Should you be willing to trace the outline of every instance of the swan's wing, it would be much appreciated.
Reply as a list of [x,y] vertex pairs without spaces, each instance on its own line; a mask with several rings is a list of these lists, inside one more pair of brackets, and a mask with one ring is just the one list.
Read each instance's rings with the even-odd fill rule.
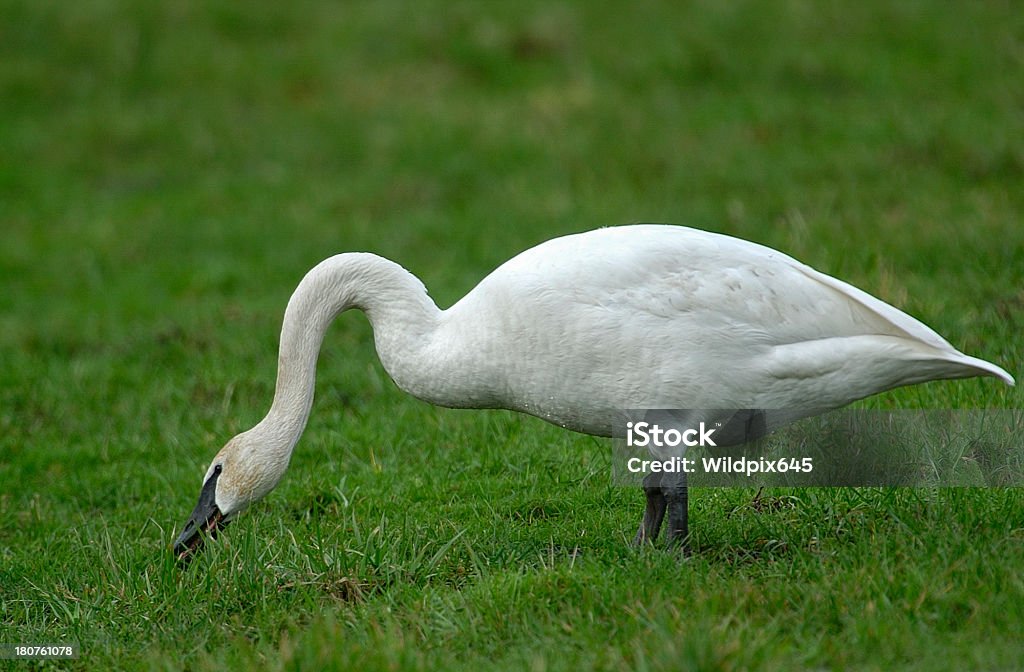
[[527,412],[564,426],[599,435],[611,435],[614,413],[629,408],[732,409],[791,409],[798,415],[767,419],[771,427],[807,414],[806,410],[834,408],[892,387],[939,378],[992,374],[1012,384],[1012,378],[997,366],[963,355],[921,322],[847,284],[820,273],[777,251],[733,238],[675,226],[641,225],[604,229],[551,240],[521,254],[499,267],[446,313],[438,353],[458,353],[461,370],[472,371],[483,404]]
[[[734,327],[742,333],[757,334],[767,344],[780,345],[824,338],[869,335],[889,335],[917,341],[940,350],[954,350],[951,345],[929,327],[899,310],[844,282],[824,274],[776,250],[731,237],[675,227],[635,227],[643,243],[636,246],[633,266],[641,273],[635,279],[634,291],[642,286],[646,291],[632,293],[633,308],[667,315],[689,314],[713,324]],[[610,291],[629,283],[622,279],[605,288]]]
[[[871,336],[892,337],[905,347],[918,350],[921,357],[953,361],[1012,383],[1012,377],[998,366],[962,354],[928,326],[896,308],[847,283],[820,272],[776,250],[728,236],[671,225],[638,225],[608,228],[549,241],[509,261],[493,275],[515,281],[518,301],[527,296],[543,305],[546,316],[563,314],[595,329],[594,320],[605,320],[609,330],[639,325],[656,341],[659,335],[691,340],[700,349],[718,348],[722,353],[802,344],[826,340]],[[701,343],[702,338],[716,338],[716,344]],[[800,361],[790,355],[785,361]]]

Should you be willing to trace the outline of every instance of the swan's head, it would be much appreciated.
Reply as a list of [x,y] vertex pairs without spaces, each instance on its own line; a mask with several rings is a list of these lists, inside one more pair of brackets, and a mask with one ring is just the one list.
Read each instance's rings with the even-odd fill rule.
[[174,544],[174,552],[180,561],[187,562],[203,547],[204,535],[213,537],[237,515],[253,502],[263,497],[275,487],[286,469],[288,460],[286,455],[282,460],[277,455],[277,451],[267,450],[267,444],[251,431],[235,436],[218,452],[207,470],[197,504]]

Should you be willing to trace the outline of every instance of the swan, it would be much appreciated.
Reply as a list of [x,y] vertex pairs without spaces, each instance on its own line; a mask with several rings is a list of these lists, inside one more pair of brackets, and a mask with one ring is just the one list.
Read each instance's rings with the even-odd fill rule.
[[[460,408],[503,408],[529,414],[573,431],[611,437],[624,409],[811,409],[807,413],[829,410],[891,388],[938,379],[993,376],[1012,386],[1015,380],[999,366],[961,353],[925,324],[869,294],[768,247],[721,234],[668,224],[639,224],[598,229],[548,240],[506,261],[447,311],[437,308],[419,279],[396,263],[370,253],[343,253],[326,259],[306,273],[287,304],[281,332],[276,388],[270,409],[260,423],[230,439],[216,455],[204,475],[198,503],[172,548],[185,563],[209,537],[279,483],[308,420],[313,399],[316,362],[325,332],[338,314],[353,307],[364,311],[372,326],[379,360],[400,389],[431,404]],[[646,508],[636,541],[654,540],[668,511],[668,541],[684,541],[688,533],[686,483],[645,481]]]

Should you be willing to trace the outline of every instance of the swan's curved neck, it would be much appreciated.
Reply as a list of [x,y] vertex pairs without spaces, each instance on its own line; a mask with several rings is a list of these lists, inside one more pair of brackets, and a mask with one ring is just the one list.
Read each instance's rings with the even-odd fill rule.
[[[429,297],[422,283],[398,264],[369,253],[346,253],[329,258],[310,270],[292,294],[286,309],[281,333],[276,391],[271,408],[265,418],[250,431],[260,434],[264,449],[281,452],[286,461],[305,427],[313,403],[316,363],[326,330],[337,315],[350,308],[361,308],[367,315],[374,329],[378,353],[393,378],[392,366],[400,367],[414,357],[436,328],[441,312]],[[409,353],[397,358],[396,353]]]

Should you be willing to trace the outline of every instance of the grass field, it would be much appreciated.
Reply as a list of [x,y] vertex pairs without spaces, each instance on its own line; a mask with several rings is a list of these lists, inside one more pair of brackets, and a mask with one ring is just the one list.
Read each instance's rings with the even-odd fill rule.
[[[194,2],[0,1],[0,643],[79,642],[73,669],[508,669],[1020,669],[1024,648],[1024,495],[1017,489],[778,490],[767,507],[751,505],[751,489],[705,489],[692,492],[693,557],[627,546],[643,507],[640,493],[611,485],[609,444],[511,413],[442,410],[398,392],[378,363],[365,317],[343,315],[325,340],[311,421],[279,489],[243,516],[185,572],[175,565],[168,546],[194,504],[207,463],[226,439],[263,417],[273,393],[279,323],[288,296],[307,268],[336,251],[369,250],[397,260],[422,278],[441,307],[449,305],[504,259],[553,235],[631,221],[667,221],[724,232],[776,247],[916,314],[964,351],[1024,373],[1024,13],[1012,2],[635,3],[628,10],[591,2]],[[1022,408],[1022,391],[989,379],[930,384],[891,392],[866,403],[885,407]],[[40,663],[0,661],[22,670]]]

